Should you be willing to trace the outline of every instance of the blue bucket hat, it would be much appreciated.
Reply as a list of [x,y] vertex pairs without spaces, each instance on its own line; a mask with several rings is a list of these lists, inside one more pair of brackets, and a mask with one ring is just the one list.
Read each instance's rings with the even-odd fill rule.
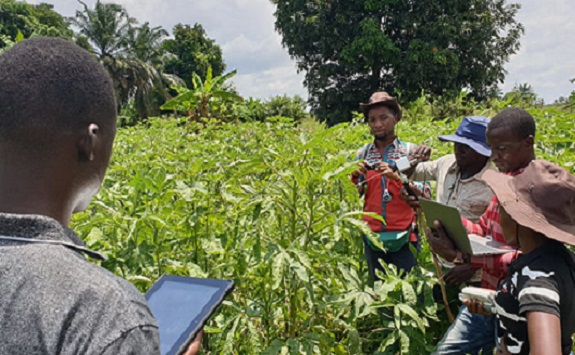
[[453,142],[464,144],[470,147],[478,153],[489,158],[491,154],[491,150],[486,140],[486,129],[489,122],[488,118],[481,116],[471,116],[463,118],[463,119],[456,131],[453,135],[438,136],[437,138],[442,141]]

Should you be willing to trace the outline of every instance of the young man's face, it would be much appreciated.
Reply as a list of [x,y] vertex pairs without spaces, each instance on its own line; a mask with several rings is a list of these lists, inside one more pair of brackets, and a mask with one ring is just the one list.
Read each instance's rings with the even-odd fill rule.
[[380,105],[372,108],[369,111],[367,119],[370,130],[376,140],[385,140],[390,137],[394,136],[394,128],[398,121],[397,117],[389,107]]
[[457,164],[461,169],[466,169],[467,167],[471,167],[481,165],[485,165],[487,161],[487,157],[480,154],[466,144],[459,143],[455,142],[454,145],[454,153]]
[[519,138],[511,128],[504,127],[492,130],[488,129],[486,134],[488,143],[492,150],[491,158],[494,163],[500,172],[506,173],[515,171],[528,165],[533,156],[533,148],[534,140],[532,136],[525,138]]

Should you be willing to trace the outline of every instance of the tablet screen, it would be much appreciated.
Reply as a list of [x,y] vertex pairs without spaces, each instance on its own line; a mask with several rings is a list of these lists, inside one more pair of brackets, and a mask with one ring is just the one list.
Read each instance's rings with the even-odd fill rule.
[[154,285],[146,295],[149,306],[159,325],[161,355],[177,354],[181,347],[193,339],[196,333],[213,312],[233,286],[233,282],[224,280],[202,279],[164,275]]

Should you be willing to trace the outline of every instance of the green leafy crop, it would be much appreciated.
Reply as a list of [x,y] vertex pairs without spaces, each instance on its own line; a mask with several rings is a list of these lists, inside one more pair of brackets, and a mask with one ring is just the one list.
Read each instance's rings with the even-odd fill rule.
[[[182,120],[150,119],[149,124],[119,129],[114,154],[103,188],[87,211],[75,217],[73,226],[92,248],[103,252],[109,259],[101,264],[145,291],[164,273],[230,279],[236,282],[236,289],[206,327],[202,350],[207,354],[294,354],[429,353],[448,326],[443,306],[432,302],[431,287],[437,282],[426,243],[418,258],[421,265],[403,279],[391,268],[384,283],[369,287],[361,234],[371,232],[361,220],[361,201],[347,175],[356,167],[353,158],[357,149],[370,140],[367,128],[360,122],[342,124],[329,128],[312,120],[294,122],[285,119],[263,122],[204,124]],[[540,109],[532,112],[538,120],[538,154],[573,170],[575,115],[555,109]],[[398,131],[401,139],[433,146],[435,158],[450,151],[452,147],[438,141],[434,136],[453,132],[459,122],[434,121],[429,117],[419,117],[415,120],[401,122]]]

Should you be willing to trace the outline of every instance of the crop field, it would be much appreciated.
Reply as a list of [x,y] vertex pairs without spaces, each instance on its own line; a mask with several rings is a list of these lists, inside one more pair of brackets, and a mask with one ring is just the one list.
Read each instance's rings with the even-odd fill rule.
[[[431,288],[437,282],[428,246],[424,243],[417,268],[401,279],[394,270],[373,288],[369,286],[361,236],[370,230],[360,221],[362,202],[347,176],[354,168],[353,156],[359,147],[371,140],[367,128],[360,120],[328,128],[310,119],[297,122],[277,117],[263,122],[201,124],[181,119],[151,119],[147,124],[119,129],[113,158],[102,189],[87,211],[75,216],[72,226],[91,248],[101,251],[109,257],[102,265],[145,291],[164,273],[235,280],[236,288],[205,329],[203,348],[205,354],[294,354],[429,353],[449,325],[443,306],[432,301]],[[538,123],[537,155],[575,171],[575,114],[567,110],[544,107],[531,110]],[[438,141],[435,136],[453,132],[460,121],[433,121],[427,113],[408,112],[407,118],[398,125],[397,132],[402,140],[427,144],[433,148],[432,159],[449,153],[452,146]],[[485,111],[490,118],[495,112]]]

